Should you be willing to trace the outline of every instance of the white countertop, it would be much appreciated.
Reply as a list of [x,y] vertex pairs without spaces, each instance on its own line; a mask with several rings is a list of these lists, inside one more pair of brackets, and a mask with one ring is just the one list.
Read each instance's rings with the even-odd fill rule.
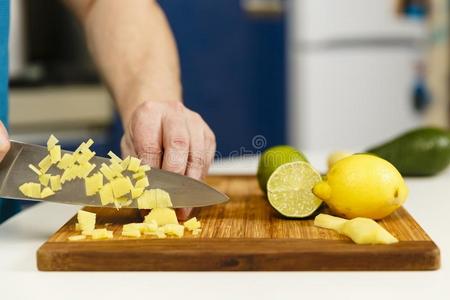
[[[415,272],[214,272],[67,272],[39,272],[36,268],[35,254],[40,245],[78,210],[78,207],[54,204],[38,204],[12,218],[0,226],[0,299],[92,299],[103,295],[105,299],[118,299],[143,297],[157,299],[231,299],[281,299],[285,295],[297,299],[309,297],[316,299],[374,299],[399,297],[413,299],[450,299],[450,265],[448,258],[450,251],[450,170],[439,176],[431,178],[416,178],[407,180],[410,191],[410,196],[405,206],[438,245],[441,251],[442,268],[437,271]],[[257,161],[255,157],[218,162],[212,169],[212,173],[255,173]],[[310,154],[311,162],[322,170],[324,169],[324,155]]]

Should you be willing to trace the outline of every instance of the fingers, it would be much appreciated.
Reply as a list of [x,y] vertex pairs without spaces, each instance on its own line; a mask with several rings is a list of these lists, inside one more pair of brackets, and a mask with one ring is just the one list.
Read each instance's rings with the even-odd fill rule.
[[153,103],[146,103],[137,109],[130,125],[130,129],[123,142],[123,146],[126,150],[128,146],[133,149],[137,155],[144,163],[149,165],[152,167],[161,168],[163,151],[162,146],[162,116],[163,112],[157,104],[153,105]]
[[204,170],[206,163],[206,154],[205,139],[203,127],[204,122],[202,118],[196,113],[188,111],[188,126],[190,137],[190,145],[186,173],[187,176],[200,180],[205,175]]
[[10,143],[8,134],[6,129],[1,121],[0,122],[0,161],[3,160],[3,159],[9,150],[10,148]]
[[163,157],[162,168],[169,171],[181,174],[185,174],[188,158],[190,142],[190,138],[185,118],[183,111],[183,107],[181,103],[173,103],[173,109],[169,111],[169,113],[164,115],[162,125],[164,129],[163,138],[163,145],[164,153]]

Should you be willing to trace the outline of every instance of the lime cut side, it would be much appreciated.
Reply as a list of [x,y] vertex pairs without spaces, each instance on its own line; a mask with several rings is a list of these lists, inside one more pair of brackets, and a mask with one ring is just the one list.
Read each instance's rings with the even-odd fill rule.
[[318,209],[322,201],[312,193],[312,189],[317,183],[321,181],[321,176],[308,162],[298,162],[285,164],[277,168],[270,177],[267,183],[268,199],[272,207],[284,216],[289,217],[301,218],[309,216]]

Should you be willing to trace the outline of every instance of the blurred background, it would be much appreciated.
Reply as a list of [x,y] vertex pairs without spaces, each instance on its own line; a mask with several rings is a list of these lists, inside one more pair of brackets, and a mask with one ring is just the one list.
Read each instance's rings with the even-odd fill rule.
[[[248,154],[254,150],[255,136],[263,136],[264,143],[257,149],[287,143],[307,151],[346,149],[362,150],[413,127],[426,124],[448,127],[450,111],[449,86],[449,0],[330,0],[167,0],[160,2],[168,17],[177,40],[181,59],[185,103],[190,108],[199,112],[215,131],[221,156]],[[13,0],[12,5],[10,44],[10,131],[13,139],[35,143],[44,143],[51,132],[60,138],[64,147],[70,149],[89,137],[96,141],[95,151],[102,156],[109,149],[119,152],[119,142],[122,132],[112,101],[99,79],[85,46],[82,32],[75,19],[58,0]]]

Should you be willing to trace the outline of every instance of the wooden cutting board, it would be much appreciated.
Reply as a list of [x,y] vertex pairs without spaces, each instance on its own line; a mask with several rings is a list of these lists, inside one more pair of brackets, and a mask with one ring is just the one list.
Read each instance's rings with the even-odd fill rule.
[[207,178],[208,183],[229,195],[230,201],[225,204],[202,208],[197,216],[202,221],[203,231],[199,236],[193,236],[188,233],[182,238],[157,239],[148,236],[138,239],[120,237],[122,224],[143,221],[137,210],[127,209],[88,208],[97,214],[97,227],[114,230],[114,239],[103,241],[88,240],[73,242],[66,240],[71,235],[76,234],[74,230],[75,216],[44,243],[37,252],[37,261],[38,269],[44,271],[138,271],[151,270],[180,271],[203,270],[388,270],[434,270],[440,267],[440,252],[435,244],[403,207],[380,223],[400,240],[399,244],[389,245],[356,245],[347,238],[332,231],[313,226],[313,218],[300,220],[283,218],[272,209],[261,192],[254,176],[220,176]]

